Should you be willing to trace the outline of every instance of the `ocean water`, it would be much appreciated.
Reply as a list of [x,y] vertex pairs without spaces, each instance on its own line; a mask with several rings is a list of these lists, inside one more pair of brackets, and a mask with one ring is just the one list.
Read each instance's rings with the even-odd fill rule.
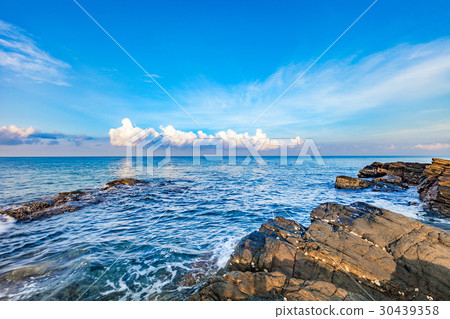
[[[414,187],[402,192],[385,193],[368,190],[338,190],[334,188],[335,177],[339,175],[355,176],[360,168],[375,161],[413,161],[429,163],[432,158],[420,157],[324,157],[325,166],[320,166],[313,160],[305,160],[302,165],[294,165],[295,159],[290,157],[287,165],[280,165],[278,158],[265,158],[267,165],[262,166],[252,162],[248,165],[231,165],[226,161],[202,161],[200,165],[193,165],[191,158],[176,158],[150,175],[128,166],[124,158],[0,158],[0,209],[17,205],[65,191],[92,189],[93,195],[103,198],[102,202],[77,211],[28,222],[20,222],[0,214],[0,300],[185,300],[202,282],[203,278],[225,264],[238,240],[274,216],[293,218],[308,227],[310,211],[321,203],[330,201],[345,204],[362,201],[394,211],[442,229],[450,230],[450,220],[425,210]],[[105,183],[121,177],[133,177],[147,180],[150,184],[143,186],[123,186],[107,190],[101,189]]]

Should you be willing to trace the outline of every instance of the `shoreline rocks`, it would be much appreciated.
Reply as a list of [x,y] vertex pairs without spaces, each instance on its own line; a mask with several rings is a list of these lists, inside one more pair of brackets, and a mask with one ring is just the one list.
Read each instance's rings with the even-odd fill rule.
[[231,256],[226,267],[208,280],[189,300],[373,300],[448,300],[450,296],[450,237],[447,233],[404,216],[363,203],[357,203],[347,206],[331,203],[318,205],[311,213],[311,225],[307,229],[294,221],[278,217],[263,224],[260,229],[243,238]]
[[[411,186],[418,186],[419,199],[424,202],[428,208],[450,218],[450,160],[433,158],[431,165],[419,163],[400,162],[386,163],[375,162],[366,166],[360,170],[357,178],[346,176],[336,176],[335,188],[340,189],[364,189],[373,186],[372,191],[386,192],[401,191],[408,189]],[[361,178],[374,178],[371,180],[366,180]]]
[[410,186],[416,186],[419,184],[421,176],[427,165],[427,164],[412,162],[391,162],[385,163],[375,162],[371,164],[366,166],[359,171],[358,177],[363,178],[377,178],[382,177],[387,175],[395,177],[399,177],[402,181],[397,181],[397,183],[404,183]]
[[336,179],[335,184],[335,188],[340,189],[363,189],[368,188],[373,185],[372,184],[372,183],[366,180],[361,179],[347,176],[337,176]]
[[448,160],[433,158],[432,163],[424,171],[421,178],[418,190],[420,199],[426,203],[428,207],[439,212],[445,216],[450,217],[450,160]]

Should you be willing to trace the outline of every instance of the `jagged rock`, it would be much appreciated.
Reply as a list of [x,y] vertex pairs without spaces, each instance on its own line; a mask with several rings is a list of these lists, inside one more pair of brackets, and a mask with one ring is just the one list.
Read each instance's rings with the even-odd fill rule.
[[259,299],[322,300],[447,300],[450,296],[450,239],[448,233],[436,229],[404,216],[363,203],[357,203],[347,206],[327,202],[317,207],[311,212],[311,225],[307,230],[297,222],[278,217],[262,225],[260,230],[243,238],[234,251],[222,275],[211,277],[190,300],[246,300]]
[[122,178],[106,183],[105,188],[108,188],[120,185],[129,185],[144,184],[148,183],[145,181],[132,178]]
[[441,213],[446,216],[450,216],[450,161],[448,160],[433,158],[431,165],[427,166],[420,181],[418,190],[421,201],[422,200],[431,208]]
[[335,188],[340,189],[362,189],[367,188],[371,186],[371,182],[362,179],[350,177],[348,176],[338,176],[337,178],[336,176]]
[[412,162],[400,162],[386,163],[374,162],[360,170],[358,176],[359,178],[382,177],[386,175],[401,177],[401,183],[406,183],[407,185],[416,186],[418,185],[423,172],[427,164],[418,163]]

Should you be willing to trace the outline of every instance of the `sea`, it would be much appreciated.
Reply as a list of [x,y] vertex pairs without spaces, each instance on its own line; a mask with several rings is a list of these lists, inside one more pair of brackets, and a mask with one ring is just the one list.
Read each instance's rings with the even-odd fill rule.
[[[324,157],[324,166],[312,157],[299,162],[296,158],[288,158],[286,163],[281,163],[278,157],[264,157],[264,164],[238,157],[235,164],[226,159],[202,159],[196,162],[190,157],[175,157],[164,165],[157,165],[151,170],[143,170],[141,165],[134,165],[122,157],[54,157],[4,158],[0,160],[0,210],[13,207],[68,191],[89,190],[93,196],[101,196],[102,201],[76,211],[31,221],[17,221],[0,213],[0,300],[184,300],[191,294],[212,274],[225,265],[234,248],[242,237],[259,228],[262,223],[277,216],[293,219],[308,227],[312,209],[324,202],[347,204],[362,201],[390,210],[444,230],[450,230],[450,220],[430,211],[420,202],[416,186],[400,192],[375,192],[370,189],[360,190],[338,190],[333,187],[337,175],[356,176],[359,169],[375,161],[382,162],[404,161],[430,163],[430,157]],[[120,186],[107,190],[103,187],[106,183],[122,177],[131,177],[148,181],[146,185]]]

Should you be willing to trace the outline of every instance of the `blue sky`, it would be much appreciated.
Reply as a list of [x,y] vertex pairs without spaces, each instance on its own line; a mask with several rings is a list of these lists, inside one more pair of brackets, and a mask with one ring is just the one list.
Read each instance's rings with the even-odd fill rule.
[[184,112],[72,1],[17,1],[0,1],[0,155],[105,155],[124,154],[124,147],[110,144],[110,129],[120,128],[123,119],[129,118],[134,126],[141,128],[173,127],[181,132],[200,131],[213,135],[220,131],[254,134],[260,128],[269,138],[314,138],[324,155],[450,155],[450,3],[446,1],[396,1],[380,0],[253,126],[253,121],[370,5],[373,1],[219,1],[78,1],[197,121],[198,125]]

